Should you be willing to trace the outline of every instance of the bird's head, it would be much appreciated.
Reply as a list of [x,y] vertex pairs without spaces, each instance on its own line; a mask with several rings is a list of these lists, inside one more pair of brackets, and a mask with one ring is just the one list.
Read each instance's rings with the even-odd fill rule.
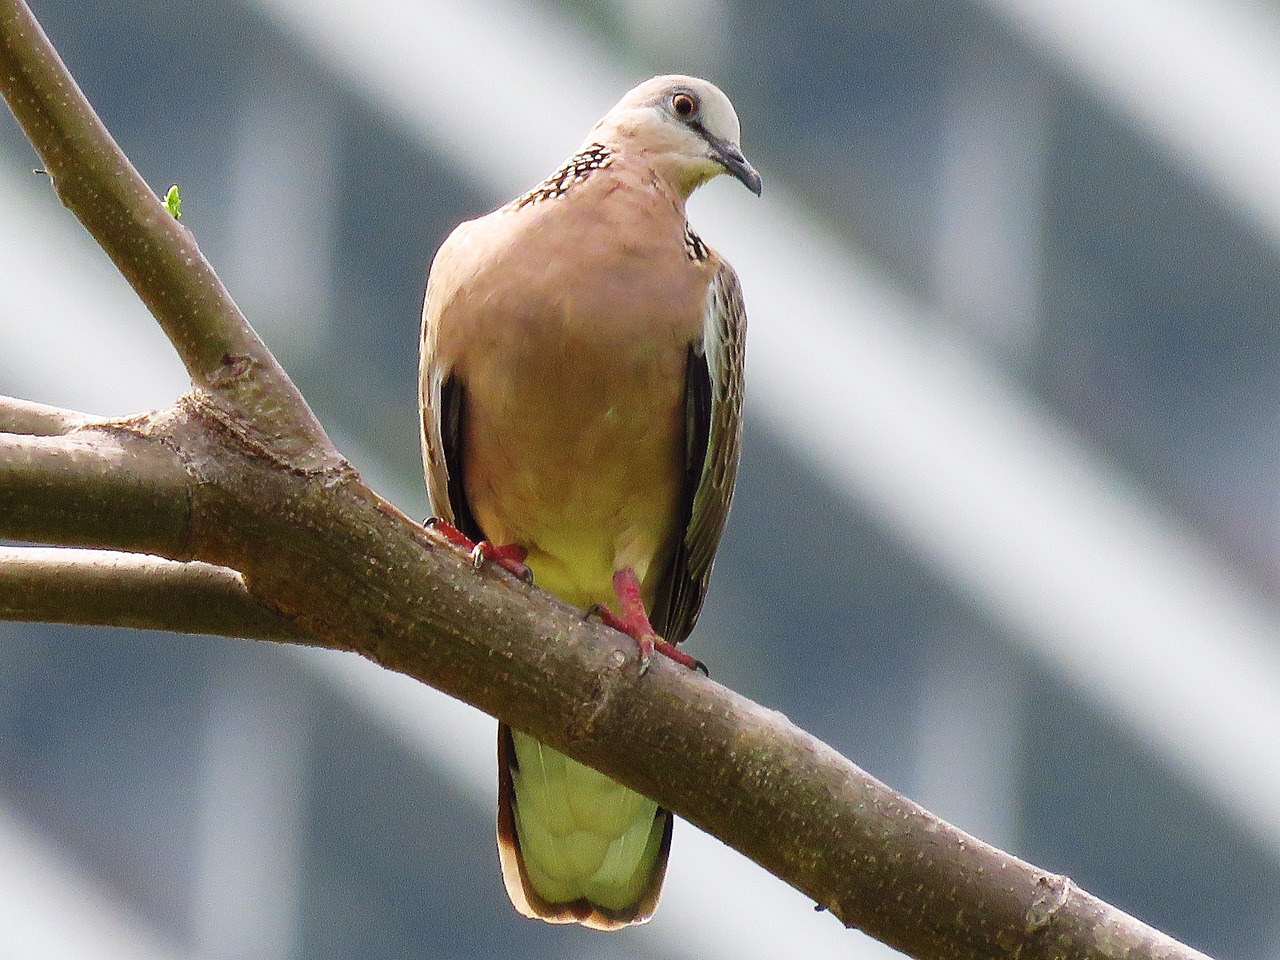
[[761,177],[747,161],[741,150],[739,119],[728,97],[711,82],[690,76],[668,75],[653,78],[632,89],[597,125],[593,133],[597,138],[644,151],[684,196],[719,174],[729,173],[757,195],[761,193]]

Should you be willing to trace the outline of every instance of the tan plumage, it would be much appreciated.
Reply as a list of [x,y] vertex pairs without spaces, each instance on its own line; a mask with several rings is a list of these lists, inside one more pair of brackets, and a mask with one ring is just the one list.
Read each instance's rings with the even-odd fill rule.
[[[726,170],[759,193],[759,180],[738,149],[738,121],[726,97],[705,80],[673,76],[655,78],[631,91],[593,130],[582,148],[537,188],[487,216],[460,225],[440,248],[430,272],[424,315],[420,392],[424,463],[434,512],[474,539],[522,546],[539,586],[582,608],[614,601],[614,574],[633,570],[652,626],[673,643],[687,638],[698,615],[731,499],[738,458],[745,316],[734,271],[687,226],[684,201],[695,187]],[[499,726],[499,846],[506,886],[516,908],[527,915],[609,929],[648,919],[658,900],[671,837],[671,815],[655,804],[526,736]]]

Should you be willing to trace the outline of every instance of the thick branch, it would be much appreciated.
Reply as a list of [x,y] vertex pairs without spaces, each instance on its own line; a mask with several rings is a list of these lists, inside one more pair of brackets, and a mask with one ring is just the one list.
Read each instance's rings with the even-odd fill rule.
[[177,562],[147,555],[91,550],[0,546],[0,620],[113,626],[304,643],[311,641],[289,621],[270,611],[250,596],[239,573],[200,562]]
[[101,547],[158,554],[180,560],[190,559],[189,534],[192,479],[175,451],[120,424],[100,423],[59,437],[0,433],[0,538],[66,546]]
[[92,422],[93,418],[80,413],[13,398],[0,396],[0,433],[10,433],[40,436],[56,436],[66,434],[79,427]]
[[467,701],[657,800],[728,843],[830,909],[838,918],[920,958],[1000,958],[1016,952],[1023,958],[1188,958],[1201,956],[1088,895],[1061,877],[1044,873],[957,830],[872,778],[786,719],[661,658],[640,677],[634,642],[583,617],[581,612],[492,570],[476,573],[463,555],[441,544],[350,476],[333,483],[287,474],[250,451],[227,450],[194,398],[147,431],[182,452],[189,469],[213,468],[220,482],[197,484],[192,523],[206,534],[194,545],[201,558],[242,571],[250,591],[328,646],[351,649]]
[[295,469],[318,470],[340,468],[343,462],[300,394],[246,321],[188,231],[162,205],[103,126],[23,0],[0,0],[0,90],[41,158],[61,199],[104,249],[159,322],[185,364],[194,384],[214,396],[257,441]]
[[[1045,873],[956,830],[874,779],[781,716],[661,658],[641,677],[634,643],[549,596],[491,570],[476,573],[465,556],[439,542],[352,477],[328,478],[286,472],[260,450],[236,445],[196,395],[169,411],[116,428],[143,443],[174,451],[194,476],[189,537],[196,555],[243,572],[250,595],[323,645],[355,651],[465,700],[647,794],[731,845],[827,907],[836,917],[920,958],[972,958],[1200,958],[1197,954],[1077,889],[1065,878]],[[77,569],[79,581],[66,589],[79,619],[97,619],[93,600],[76,599],[76,587],[89,587],[93,574]],[[239,606],[245,597],[226,571],[208,572],[228,589],[226,601]],[[181,565],[158,564],[153,570],[174,577]],[[193,629],[202,629],[202,614],[193,611]],[[178,625],[167,617],[149,626]]]

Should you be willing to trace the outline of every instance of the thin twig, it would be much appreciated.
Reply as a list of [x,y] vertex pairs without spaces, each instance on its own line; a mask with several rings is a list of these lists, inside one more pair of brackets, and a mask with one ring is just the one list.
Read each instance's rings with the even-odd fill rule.
[[85,414],[14,398],[0,396],[0,433],[23,434],[35,436],[53,436],[64,435],[96,419]]
[[0,619],[21,621],[113,626],[304,643],[311,639],[288,620],[277,615],[252,598],[238,572],[199,562],[177,562],[148,555],[60,548],[0,546]]

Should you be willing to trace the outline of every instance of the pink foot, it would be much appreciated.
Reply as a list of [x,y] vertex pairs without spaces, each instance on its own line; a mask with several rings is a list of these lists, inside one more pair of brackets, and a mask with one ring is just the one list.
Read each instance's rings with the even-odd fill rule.
[[647,671],[651,656],[655,651],[688,668],[707,672],[705,666],[695,658],[679,650],[672,644],[657,635],[650,622],[641,597],[639,581],[634,572],[628,568],[614,573],[613,586],[618,599],[620,612],[616,614],[601,604],[595,609],[605,624],[630,636],[637,641],[640,649],[641,674]]
[[516,544],[499,545],[487,540],[473,541],[450,523],[440,518],[432,518],[426,521],[426,526],[437,531],[449,542],[469,553],[474,566],[479,569],[486,560],[493,563],[527,583],[533,583],[533,574],[531,569],[525,562],[528,552],[526,548]]

